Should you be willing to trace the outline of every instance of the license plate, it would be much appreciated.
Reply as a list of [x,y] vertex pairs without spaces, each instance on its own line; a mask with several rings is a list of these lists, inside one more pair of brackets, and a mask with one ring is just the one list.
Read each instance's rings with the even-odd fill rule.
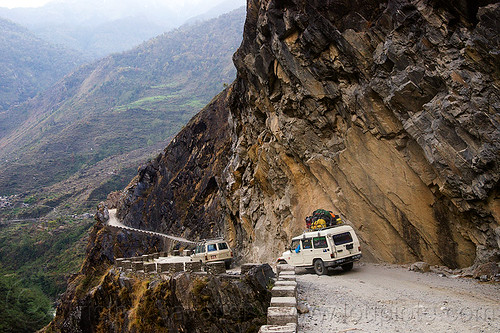
[[212,259],[216,259],[216,255],[212,255],[211,258]]

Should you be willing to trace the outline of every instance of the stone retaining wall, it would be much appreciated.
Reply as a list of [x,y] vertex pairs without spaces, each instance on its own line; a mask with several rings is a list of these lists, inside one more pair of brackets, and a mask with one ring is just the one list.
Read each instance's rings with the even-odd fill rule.
[[201,262],[186,262],[185,265],[185,270],[188,272],[201,272],[202,268],[202,266]]
[[[171,274],[184,271],[191,272],[202,272],[202,262],[169,262],[171,263],[154,262],[161,257],[167,257],[168,253],[166,252],[160,252],[156,253],[126,258],[115,258],[115,266],[122,271],[126,271],[150,273],[166,273]],[[223,261],[221,266],[218,262],[214,265],[209,264],[207,270],[211,274],[222,274],[226,272]],[[187,258],[190,251],[186,250],[182,252]],[[180,253],[177,250],[176,253]]]
[[226,273],[225,263],[222,261],[219,261],[215,262],[211,262],[206,264],[206,272],[209,274],[215,275],[222,274]]
[[265,325],[260,328],[259,333],[296,333],[298,324],[297,299],[297,285],[295,275],[295,269],[293,266],[285,265],[278,265],[277,268],[278,278],[272,290],[272,296],[270,307],[268,308],[267,321],[267,325]]

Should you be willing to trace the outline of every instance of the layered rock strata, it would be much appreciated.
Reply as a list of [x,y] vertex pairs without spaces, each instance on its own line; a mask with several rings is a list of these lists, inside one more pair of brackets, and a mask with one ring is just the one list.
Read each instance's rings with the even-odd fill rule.
[[[232,155],[223,177],[225,184],[224,193],[231,213],[238,217],[238,226],[227,225],[232,239],[245,239],[239,246],[247,257],[254,259],[270,259],[284,249],[290,238],[304,229],[303,219],[315,208],[322,207],[339,212],[355,226],[364,243],[364,251],[375,259],[399,263],[419,260],[455,267],[469,266],[475,261],[499,261],[499,206],[498,192],[500,144],[499,117],[499,3],[479,8],[470,0],[454,6],[428,1],[263,1],[249,1],[243,43],[234,57],[238,72],[230,104],[233,140]],[[238,236],[239,229],[245,233],[244,237]]]
[[446,2],[417,0],[362,1],[249,0],[243,43],[233,58],[239,73],[235,83],[187,126],[158,159],[141,168],[139,175],[127,189],[119,209],[120,216],[130,225],[182,234],[190,239],[224,234],[237,250],[237,256],[252,261],[273,260],[304,227],[304,217],[319,207],[340,212],[345,220],[353,224],[362,240],[365,256],[377,260],[400,263],[422,260],[432,264],[462,267],[500,259],[500,207],[498,193],[500,143],[499,120],[499,4],[473,1]]

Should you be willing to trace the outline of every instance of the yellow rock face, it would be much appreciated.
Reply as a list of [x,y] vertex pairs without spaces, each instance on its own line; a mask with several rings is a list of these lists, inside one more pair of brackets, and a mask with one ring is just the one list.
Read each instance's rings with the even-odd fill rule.
[[[368,0],[363,8],[340,7],[335,1],[305,5],[304,1],[290,1],[283,9],[274,1],[254,1],[248,10],[246,30],[251,31],[234,57],[239,74],[232,95],[231,113],[234,137],[231,161],[222,178],[233,186],[225,194],[228,209],[236,218],[229,223],[231,230],[243,230],[235,244],[249,261],[272,260],[287,248],[289,240],[305,228],[304,218],[319,207],[341,213],[344,219],[355,227],[363,243],[365,258],[396,263],[420,261],[453,267],[463,267],[482,262],[500,260],[499,203],[496,185],[499,179],[498,113],[491,109],[496,88],[487,82],[499,83],[487,49],[477,43],[479,37],[495,39],[489,32],[487,15],[497,15],[499,4],[478,11],[479,23],[475,31],[466,25],[447,27],[448,22],[441,12],[422,2],[417,6],[387,8]],[[457,33],[467,42],[457,43]]]

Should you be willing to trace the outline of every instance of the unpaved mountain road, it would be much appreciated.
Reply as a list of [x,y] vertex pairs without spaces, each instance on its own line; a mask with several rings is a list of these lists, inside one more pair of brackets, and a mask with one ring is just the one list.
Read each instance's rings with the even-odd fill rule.
[[151,231],[138,229],[130,227],[127,226],[120,222],[116,216],[116,209],[111,209],[109,210],[108,211],[109,215],[109,219],[107,223],[108,225],[120,228],[127,230],[134,231],[151,235],[156,236],[164,237],[181,243],[192,244],[196,244],[196,242],[188,240],[184,238],[179,237],[160,233]]
[[353,271],[347,272],[335,270],[326,275],[321,276],[297,269],[298,297],[299,304],[304,303],[309,307],[309,313],[299,315],[299,332],[319,332],[323,333],[338,332],[430,332],[434,333],[449,332],[471,333],[488,332],[500,333],[500,284],[483,284],[471,279],[442,277],[434,273],[422,273],[412,272],[400,266],[368,264],[363,263],[355,265]]

